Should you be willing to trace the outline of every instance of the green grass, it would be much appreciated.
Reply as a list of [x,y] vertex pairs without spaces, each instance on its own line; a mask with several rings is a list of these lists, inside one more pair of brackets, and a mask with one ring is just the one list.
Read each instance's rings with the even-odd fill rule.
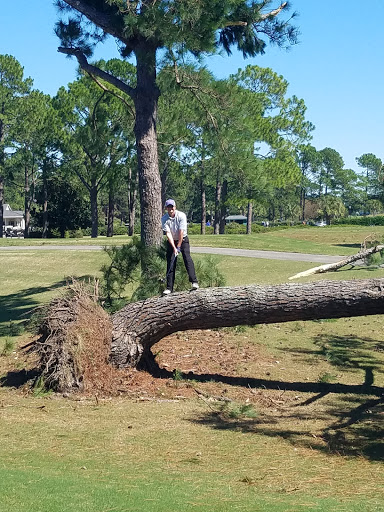
[[68,246],[91,245],[98,245],[102,246],[107,245],[119,245],[123,243],[126,243],[132,238],[127,235],[119,235],[112,237],[100,236],[97,238],[91,238],[90,236],[86,236],[79,238],[53,238],[49,239],[33,238],[25,239],[7,238],[0,239],[0,246],[8,247],[9,246],[42,246],[59,245]]
[[[345,439],[336,439],[338,423],[346,421],[365,405],[378,400],[379,396],[336,390],[321,393],[322,385],[360,386],[373,373],[375,386],[384,386],[382,337],[383,323],[382,315],[331,321],[262,325],[225,333],[228,349],[233,349],[240,374],[260,381],[254,389],[238,387],[245,399],[242,403],[231,405],[228,412],[216,405],[192,399],[167,401],[165,382],[158,381],[158,393],[152,401],[137,401],[123,397],[102,400],[93,398],[78,400],[53,395],[36,397],[5,387],[0,388],[0,511],[37,512],[213,511],[270,512],[304,511],[329,512],[384,512],[382,497],[383,484],[382,409],[366,406],[358,420],[342,429]],[[48,251],[0,252],[0,354],[7,340],[18,340],[15,327],[25,313],[59,293],[68,276],[98,276],[100,267],[109,257],[102,251]],[[216,256],[229,285],[283,283],[292,275],[311,267],[310,263]],[[328,254],[340,247],[354,251],[366,232],[360,229],[318,228],[311,230],[289,230],[267,234],[269,242],[287,251],[306,243],[305,253],[321,245]],[[382,271],[361,268],[314,276],[304,280],[367,278],[382,276]],[[216,245],[248,243],[251,249],[271,248],[263,245],[263,235],[235,237],[205,237]],[[0,357],[0,372],[19,367],[12,354]],[[258,357],[250,360],[241,356],[250,347],[256,347]],[[259,397],[248,416],[245,397]],[[183,379],[174,383],[181,396],[189,384]],[[302,391],[284,389],[296,383],[303,387]],[[192,245],[202,244],[206,239],[193,237]],[[230,385],[220,383],[223,394]],[[271,382],[277,383],[274,389],[266,389]]]
[[[96,405],[94,401],[74,402],[66,400],[9,398],[0,417],[3,441],[0,445],[0,512],[14,509],[19,512],[126,511],[259,511],[373,511],[383,510],[378,485],[382,477],[380,464],[326,456],[275,438],[228,429],[212,428],[197,421],[205,411],[203,406],[192,402],[135,403],[117,399]],[[367,471],[371,484],[366,478]]]
[[[227,247],[235,248],[296,252],[315,254],[348,255],[356,253],[366,238],[382,242],[384,238],[384,226],[340,226],[312,227],[306,226],[275,230],[249,235],[220,235],[216,236],[210,235],[205,236],[197,235],[190,235],[191,244],[197,246]],[[100,236],[96,239],[85,237],[77,239],[29,239],[25,240],[13,239],[0,239],[0,246],[67,245],[120,245],[129,241],[130,237],[123,235],[111,237]]]
[[50,300],[56,294],[60,294],[68,279],[73,276],[79,277],[94,276],[100,277],[100,268],[103,262],[109,261],[105,251],[37,251],[29,250],[24,252],[16,251],[0,251],[0,276],[1,281],[0,296],[0,350],[1,348],[1,339],[11,334],[10,329],[10,322],[17,322],[23,319],[35,307]]
[[197,246],[209,246],[278,251],[306,253],[313,254],[348,255],[357,253],[360,249],[361,245],[368,236],[370,240],[377,240],[382,244],[384,237],[384,226],[373,227],[355,226],[351,227],[329,226],[321,227],[292,228],[248,235],[231,235],[207,236],[195,235],[191,236],[191,244]]

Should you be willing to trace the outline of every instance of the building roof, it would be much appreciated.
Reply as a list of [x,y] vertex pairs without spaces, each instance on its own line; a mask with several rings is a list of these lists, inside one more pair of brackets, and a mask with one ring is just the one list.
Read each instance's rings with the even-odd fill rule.
[[9,205],[10,204],[3,204],[3,217],[4,219],[11,218],[23,218],[24,216],[24,212],[19,210],[12,210]]
[[225,220],[230,221],[247,220],[247,217],[242,215],[230,215],[225,218]]

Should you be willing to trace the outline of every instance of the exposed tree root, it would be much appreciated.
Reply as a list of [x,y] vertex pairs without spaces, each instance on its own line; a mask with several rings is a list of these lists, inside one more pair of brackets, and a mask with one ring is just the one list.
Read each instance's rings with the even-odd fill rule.
[[78,282],[73,282],[66,296],[54,299],[50,304],[38,331],[39,337],[29,350],[38,354],[38,370],[47,388],[60,392],[80,391],[96,393],[113,387],[113,382],[116,378],[118,371],[108,363],[109,359],[112,327],[108,314],[99,306],[84,285]]

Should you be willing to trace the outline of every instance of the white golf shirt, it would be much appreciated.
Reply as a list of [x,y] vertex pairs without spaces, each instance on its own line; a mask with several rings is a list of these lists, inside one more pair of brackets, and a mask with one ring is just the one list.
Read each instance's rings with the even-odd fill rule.
[[187,236],[187,219],[185,213],[177,210],[176,209],[174,218],[171,218],[167,212],[161,219],[162,225],[162,229],[167,233],[171,233],[174,240],[178,240],[179,232],[181,229],[183,232],[183,237]]

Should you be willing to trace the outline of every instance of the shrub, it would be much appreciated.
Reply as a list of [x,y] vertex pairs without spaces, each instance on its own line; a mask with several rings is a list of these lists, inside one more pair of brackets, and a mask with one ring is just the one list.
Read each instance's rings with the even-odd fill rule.
[[333,221],[333,225],[351,225],[374,226],[384,226],[384,215],[378,215],[376,216],[353,216],[341,218]]
[[120,224],[118,225],[114,225],[114,235],[126,235],[128,231],[126,226]]
[[242,225],[233,221],[225,226],[225,234],[245,234],[246,232],[246,225]]
[[[191,235],[197,235],[201,234],[201,224],[199,223],[192,223],[188,224],[188,234]],[[206,226],[205,230],[205,234],[208,235],[212,235],[214,231],[214,230],[213,226]]]
[[69,231],[69,238],[83,238],[83,230],[79,228],[80,229],[77,229]]
[[33,227],[30,232],[29,234],[29,238],[42,238],[42,228],[37,227]]
[[[138,286],[130,299],[132,301],[142,300],[152,296],[160,295],[164,289],[164,285],[166,270],[166,239],[159,249],[147,249],[141,243],[138,237],[133,237],[131,242],[120,247],[108,247],[104,249],[111,258],[110,264],[102,266],[103,278],[103,292],[107,306],[110,310],[114,310],[117,303],[121,304],[122,298],[127,283],[137,282]],[[196,272],[201,287],[225,286],[225,278],[218,268],[218,261],[210,255],[195,262]],[[179,291],[188,289],[190,285],[184,263],[180,261],[177,268],[174,290]]]
[[15,340],[14,340],[7,338],[5,341],[5,343],[2,351],[0,355],[2,356],[6,356],[10,355],[13,351],[15,347]]
[[257,222],[253,222],[251,226],[252,233],[257,233],[270,231],[271,227],[266,227]]

